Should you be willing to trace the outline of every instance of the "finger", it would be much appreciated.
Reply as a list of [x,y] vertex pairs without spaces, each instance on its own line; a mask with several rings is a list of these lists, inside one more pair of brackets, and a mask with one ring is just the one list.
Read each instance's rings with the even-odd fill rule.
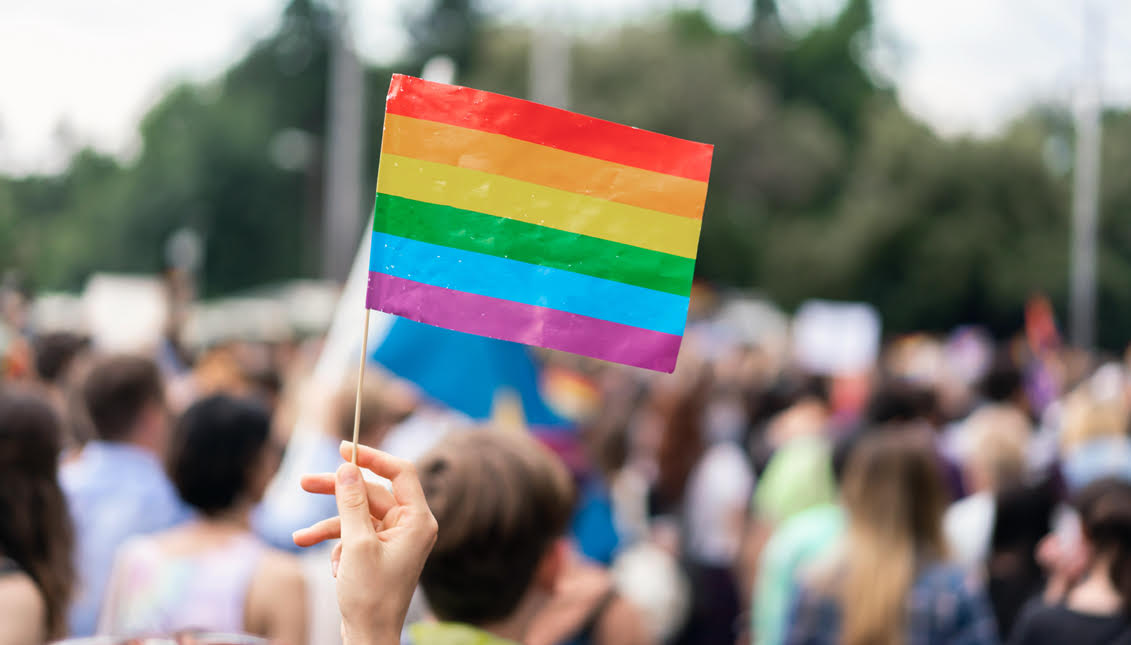
[[[368,468],[374,473],[391,481],[395,499],[399,502],[420,509],[428,510],[426,499],[419,481],[414,464],[406,460],[398,458],[367,446],[359,445],[357,457],[358,465]],[[340,445],[340,453],[344,460],[351,461],[353,454],[353,443],[343,440]]]
[[375,534],[370,515],[367,490],[359,468],[351,463],[344,463],[336,471],[335,496],[341,521],[341,533],[343,540],[353,542],[360,541]]
[[337,539],[341,537],[341,522],[340,517],[335,516],[318,522],[311,526],[294,532],[292,536],[293,540],[297,546],[304,547],[312,546],[327,540]]
[[334,491],[335,473],[318,473],[316,474],[302,474],[300,481],[300,485],[302,489],[308,492],[318,494],[328,494],[332,495]]
[[[365,482],[371,516],[382,519],[394,505],[395,501],[391,492],[381,484],[369,481]],[[302,488],[308,492],[320,494],[335,494],[335,474],[329,473],[303,475],[300,482]]]
[[342,545],[340,541],[333,549],[331,555],[331,566],[332,576],[336,578],[337,572],[339,567],[342,551]]
[[[297,546],[305,547],[312,546],[325,541],[341,539],[341,525],[339,515],[334,517],[322,520],[309,527],[297,530],[291,536]],[[384,528],[384,523],[376,517],[371,517],[370,519],[375,532],[381,532]]]

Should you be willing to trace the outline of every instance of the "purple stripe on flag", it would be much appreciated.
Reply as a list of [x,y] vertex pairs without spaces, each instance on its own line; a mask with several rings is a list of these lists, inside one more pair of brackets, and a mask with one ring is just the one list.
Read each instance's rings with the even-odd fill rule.
[[674,369],[682,337],[547,308],[433,286],[372,271],[369,274],[366,306],[421,322],[458,331],[555,349],[610,361],[671,373]]

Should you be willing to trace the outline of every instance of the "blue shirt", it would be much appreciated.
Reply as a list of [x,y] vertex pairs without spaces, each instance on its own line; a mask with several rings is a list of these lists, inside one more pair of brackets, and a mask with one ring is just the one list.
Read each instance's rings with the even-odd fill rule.
[[90,636],[95,632],[104,594],[118,547],[130,537],[166,530],[190,518],[192,513],[178,495],[156,456],[142,448],[126,443],[94,441],[87,444],[76,460],[63,466],[59,480],[67,499],[75,529],[78,582],[75,598],[69,613],[71,636]]
[[[905,641],[906,645],[995,645],[999,643],[996,624],[989,601],[979,580],[958,566],[951,564],[934,564],[917,573],[907,598],[907,635]],[[803,587],[794,604],[785,641],[789,645],[835,645],[840,642],[840,610],[836,598]]]
[[337,515],[336,499],[333,495],[314,494],[305,492],[300,485],[301,475],[308,473],[334,473],[343,460],[339,451],[340,440],[311,432],[295,434],[289,442],[285,459],[263,501],[255,510],[252,517],[253,528],[260,537],[275,548],[295,552],[303,551],[293,543],[292,532]]

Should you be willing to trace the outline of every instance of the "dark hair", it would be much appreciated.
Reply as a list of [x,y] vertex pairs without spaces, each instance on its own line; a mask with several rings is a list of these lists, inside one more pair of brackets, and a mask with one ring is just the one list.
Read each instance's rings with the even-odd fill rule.
[[270,419],[265,410],[257,404],[226,395],[214,395],[198,401],[187,409],[176,425],[169,448],[167,466],[172,480],[184,501],[206,515],[213,515],[231,508],[249,488],[252,469],[268,442],[270,435]]
[[75,358],[90,348],[90,339],[85,336],[67,332],[57,332],[43,335],[37,338],[34,345],[36,370],[41,380],[48,383],[57,384],[65,375]]
[[1023,375],[1021,370],[1006,350],[999,350],[995,356],[988,370],[982,378],[979,384],[980,393],[987,399],[994,402],[1009,402],[1014,397],[1021,392],[1023,384]]
[[936,418],[936,398],[933,390],[902,379],[887,379],[877,388],[870,398],[867,406],[866,417],[867,423],[871,425],[881,425],[897,423],[908,423],[920,420],[934,422]]
[[478,625],[505,619],[515,611],[530,586],[540,561],[568,526],[574,501],[574,486],[566,469],[554,455],[528,435],[492,430],[480,430],[452,434],[419,462],[420,481],[439,527],[438,538],[421,574],[421,584],[433,611],[440,619]]
[[987,589],[997,622],[1003,634],[1009,634],[1026,603],[1041,591],[1045,583],[1045,576],[1036,558],[1037,546],[1051,529],[1051,517],[1058,500],[1057,483],[1048,477],[1038,482],[1013,484],[998,491],[995,495],[995,511],[987,569]]
[[73,530],[65,499],[57,479],[57,464],[62,443],[62,432],[59,420],[45,398],[28,390],[0,390],[0,554],[14,561],[35,583],[42,594],[46,605],[47,633],[50,640],[66,635],[66,611],[73,587],[74,575],[72,560]]
[[127,355],[116,355],[101,359],[92,368],[85,381],[83,388],[83,399],[98,438],[111,441],[128,439],[139,416],[148,404],[163,402],[164,396],[161,376],[154,362],[144,358]]
[[691,474],[706,449],[704,430],[704,414],[706,410],[711,386],[711,376],[704,370],[687,392],[677,393],[674,401],[663,401],[669,404],[658,448],[657,460],[656,501],[660,510],[675,507],[681,503]]
[[1108,577],[1121,596],[1124,613],[1131,615],[1131,483],[1115,478],[1105,478],[1092,483],[1077,494],[1074,504],[1081,516],[1084,535],[1092,545],[1094,554],[1109,555],[1112,559]]

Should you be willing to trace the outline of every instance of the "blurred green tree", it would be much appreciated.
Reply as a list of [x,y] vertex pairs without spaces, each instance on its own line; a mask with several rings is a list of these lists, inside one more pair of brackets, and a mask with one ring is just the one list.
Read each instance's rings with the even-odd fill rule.
[[[759,289],[790,307],[811,296],[868,300],[881,308],[887,330],[942,329],[963,322],[986,322],[1002,333],[1017,329],[1026,297],[1037,291],[1048,294],[1062,312],[1066,295],[1071,122],[1055,111],[1036,109],[999,137],[984,140],[942,139],[902,111],[891,92],[871,77],[863,57],[872,36],[872,4],[867,0],[848,0],[836,18],[795,35],[782,28],[775,0],[753,0],[753,23],[737,32],[720,31],[699,11],[677,11],[643,24],[589,31],[572,44],[571,107],[585,113],[716,145],[697,268],[697,277],[720,285]],[[144,117],[139,156],[126,163],[84,150],[59,175],[0,179],[0,269],[18,268],[44,288],[78,288],[94,270],[154,271],[161,267],[164,242],[174,230],[188,225],[205,235],[204,285],[208,294],[222,294],[261,283],[314,274],[318,265],[329,24],[326,6],[314,0],[291,0],[278,32],[257,43],[244,58],[212,82],[175,87]],[[431,55],[444,54],[456,61],[462,84],[519,96],[527,95],[530,32],[524,26],[497,22],[475,0],[435,0],[407,16],[412,45],[399,69],[416,72]],[[1110,348],[1126,342],[1131,321],[1131,188],[1119,175],[1131,160],[1131,115],[1111,113],[1105,119],[1100,260],[1100,340]],[[375,178],[383,115],[380,105],[392,70],[374,67],[366,71],[368,177]]]

